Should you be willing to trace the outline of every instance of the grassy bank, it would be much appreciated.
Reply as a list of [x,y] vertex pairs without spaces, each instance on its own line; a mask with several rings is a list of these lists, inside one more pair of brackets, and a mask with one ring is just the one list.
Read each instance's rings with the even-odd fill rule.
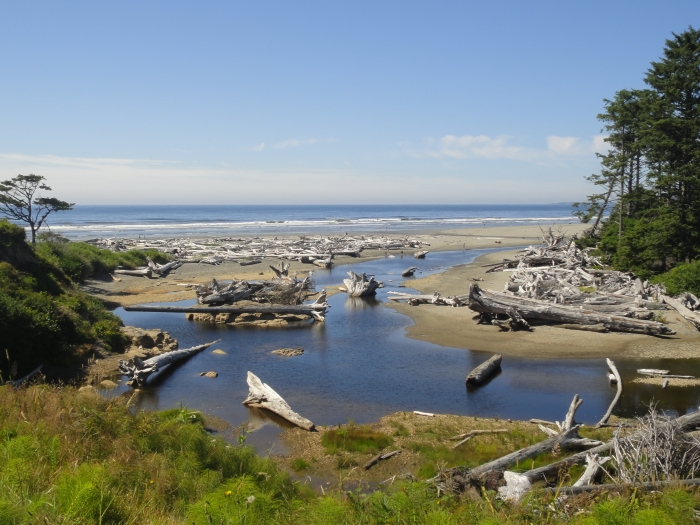
[[6,221],[0,221],[0,373],[3,379],[22,376],[40,364],[58,367],[70,366],[98,349],[106,351],[120,351],[126,342],[120,331],[121,321],[107,310],[101,301],[79,290],[77,284],[84,278],[99,272],[112,271],[116,265],[131,267],[145,263],[147,254],[140,252],[127,252],[117,254],[81,243],[70,243],[59,240],[38,243],[35,248],[25,241],[25,230]]
[[230,444],[206,432],[201,415],[184,409],[131,415],[125,399],[104,400],[91,389],[58,388],[41,385],[19,390],[6,386],[0,387],[0,524],[48,523],[255,524],[453,524],[551,523],[676,524],[693,522],[697,496],[691,492],[674,488],[662,494],[635,493],[586,495],[557,502],[552,495],[535,494],[520,505],[511,506],[495,499],[493,492],[476,497],[440,495],[425,482],[399,482],[371,494],[330,492],[319,496],[283,472],[271,460],[258,457],[248,446]]

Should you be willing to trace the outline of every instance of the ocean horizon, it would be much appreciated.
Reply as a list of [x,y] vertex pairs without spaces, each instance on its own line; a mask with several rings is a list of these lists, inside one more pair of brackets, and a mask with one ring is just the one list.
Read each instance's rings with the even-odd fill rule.
[[132,237],[225,236],[267,234],[292,235],[296,234],[377,232],[396,233],[456,227],[470,227],[539,224],[546,225],[579,222],[573,215],[571,202],[550,204],[419,205],[76,205],[72,211],[62,212],[50,216],[49,230],[75,240],[99,237]]

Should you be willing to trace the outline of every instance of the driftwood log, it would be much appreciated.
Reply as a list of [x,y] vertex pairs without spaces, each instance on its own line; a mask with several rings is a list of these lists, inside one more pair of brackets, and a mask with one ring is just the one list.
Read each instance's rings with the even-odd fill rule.
[[518,297],[482,289],[476,284],[472,284],[468,296],[469,308],[476,312],[508,315],[511,308],[515,308],[523,319],[535,319],[561,323],[573,323],[587,325],[601,324],[612,331],[647,334],[648,335],[674,335],[674,331],[662,323],[599,313],[593,311],[536,300]]
[[281,306],[235,306],[231,305],[223,306],[194,306],[190,307],[151,305],[147,304],[127,306],[123,307],[126,311],[153,312],[186,313],[202,313],[215,315],[221,313],[236,313],[240,314],[247,313],[300,314],[313,316],[317,321],[324,321],[326,310],[330,307],[325,300],[325,294],[322,293],[320,297],[312,304]]
[[482,384],[495,374],[501,370],[502,355],[497,354],[478,366],[469,373],[466,378],[466,384],[477,386]]
[[152,278],[152,268],[143,268],[141,269],[130,270],[118,269],[114,270],[115,275],[116,274],[134,276],[145,277]]
[[310,431],[315,429],[314,423],[294,412],[283,398],[268,385],[264,383],[252,372],[248,371],[247,376],[247,381],[249,388],[249,392],[248,396],[243,402],[245,405],[258,408],[262,408],[274,413],[293,424],[303,429]]
[[145,385],[150,375],[157,372],[165,366],[171,364],[184,360],[218,342],[220,340],[192,347],[187,349],[175,350],[161,354],[145,360],[141,359],[137,356],[127,361],[119,360],[119,369],[122,374],[127,376],[131,379],[126,384],[132,387],[141,387]]
[[429,252],[427,251],[419,251],[414,253],[414,258],[419,259],[424,259]]
[[368,470],[375,465],[380,461],[386,460],[400,453],[400,450],[396,450],[386,453],[381,453],[374,457],[363,466],[363,470]]
[[418,267],[413,266],[409,268],[408,268],[401,273],[402,277],[410,277],[414,275],[415,271],[419,270],[418,269]]
[[375,280],[374,276],[370,276],[368,280],[366,273],[359,274],[351,271],[347,272],[350,278],[343,281],[347,290],[348,295],[352,297],[357,297],[372,296],[376,294],[376,290],[380,287],[381,282]]
[[621,397],[623,388],[622,383],[621,377],[613,361],[609,359],[605,359],[612,375],[614,376],[617,387],[616,395],[614,398],[605,414],[597,424],[596,427],[600,427],[604,424],[606,424],[612,413],[612,411]]
[[698,329],[700,329],[700,313],[693,311],[689,309],[680,301],[664,295],[662,295],[663,302],[667,304],[677,311],[681,315]]

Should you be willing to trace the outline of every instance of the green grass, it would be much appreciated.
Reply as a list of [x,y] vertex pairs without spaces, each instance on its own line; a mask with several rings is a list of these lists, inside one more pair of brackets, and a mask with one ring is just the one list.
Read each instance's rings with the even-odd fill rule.
[[296,472],[307,470],[310,468],[310,464],[305,460],[302,458],[296,458],[292,461],[291,466],[291,468]]
[[[0,385],[0,525],[61,523],[66,524],[113,524],[198,525],[221,524],[381,525],[458,524],[479,525],[547,523],[552,524],[694,524],[694,510],[700,502],[697,491],[670,488],[662,493],[625,492],[621,494],[599,493],[556,501],[555,495],[533,492],[523,504],[511,506],[495,499],[492,492],[481,498],[444,494],[439,495],[429,483],[398,481],[372,492],[326,490],[324,495],[316,494],[301,482],[291,480],[271,459],[258,457],[250,447],[233,445],[206,432],[200,413],[183,408],[158,413],[140,412],[132,414],[121,397],[106,401],[95,393],[40,385],[18,390]],[[419,470],[422,477],[431,477],[436,468],[427,464]]]
[[594,293],[597,291],[596,290],[595,286],[578,286],[579,290],[584,293]]
[[393,443],[393,439],[389,435],[374,431],[367,426],[356,426],[351,423],[342,428],[326,431],[323,435],[321,441],[327,452],[332,453],[347,452],[372,453],[376,453]]

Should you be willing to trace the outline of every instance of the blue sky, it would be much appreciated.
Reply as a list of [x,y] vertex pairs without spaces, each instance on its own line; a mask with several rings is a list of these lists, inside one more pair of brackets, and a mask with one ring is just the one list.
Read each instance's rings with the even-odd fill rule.
[[618,89],[640,87],[649,62],[658,58],[670,33],[700,25],[698,1],[608,1],[389,2],[1,2],[0,16],[0,180],[31,172],[47,176],[56,196],[80,204],[395,203],[530,203],[581,200],[591,190],[583,178],[599,168],[594,152],[604,147],[597,114]]

